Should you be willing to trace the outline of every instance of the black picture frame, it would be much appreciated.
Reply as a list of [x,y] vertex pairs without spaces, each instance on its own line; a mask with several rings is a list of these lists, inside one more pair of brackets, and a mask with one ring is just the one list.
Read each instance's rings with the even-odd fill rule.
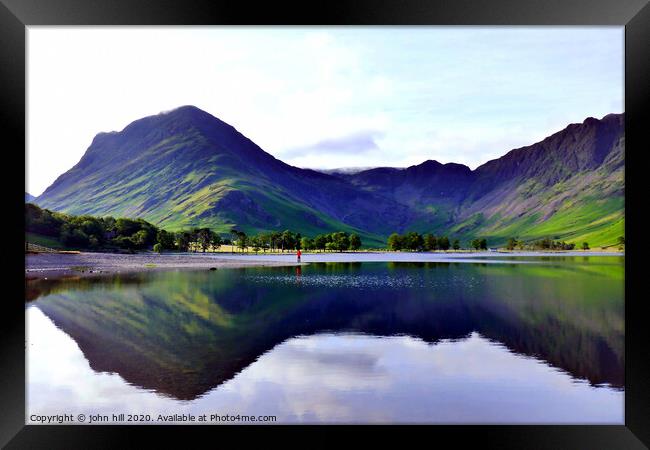
[[[432,433],[430,444],[448,438],[457,445],[469,442],[500,448],[532,448],[641,449],[650,445],[650,352],[648,348],[650,337],[643,309],[644,296],[640,281],[641,272],[640,237],[643,156],[650,148],[647,130],[650,92],[650,7],[647,0],[494,0],[488,1],[362,0],[342,2],[266,2],[183,0],[0,0],[0,104],[4,157],[20,155],[20,148],[25,148],[26,27],[32,25],[260,25],[560,25],[617,25],[625,27],[626,226],[625,287],[625,426],[417,426],[417,432]],[[235,434],[245,442],[252,432],[273,434],[279,430],[303,433],[308,430],[318,434],[321,443],[338,443],[328,427],[260,427],[238,426],[223,428],[192,426],[45,426],[25,425],[25,325],[24,306],[18,298],[25,288],[20,260],[24,257],[23,195],[18,186],[22,172],[18,168],[25,161],[18,156],[6,177],[5,216],[11,238],[3,245],[8,267],[5,271],[7,284],[13,289],[5,296],[3,337],[0,343],[2,365],[0,443],[10,448],[108,448],[133,446],[134,438],[161,439],[168,444],[178,441],[186,443],[190,434]],[[388,432],[396,432],[406,438],[414,431],[400,427],[364,427],[366,433],[380,438]]]

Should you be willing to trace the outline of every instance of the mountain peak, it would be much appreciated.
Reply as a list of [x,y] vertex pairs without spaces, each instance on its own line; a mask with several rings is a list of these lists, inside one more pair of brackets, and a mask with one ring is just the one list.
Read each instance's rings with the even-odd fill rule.
[[[118,132],[100,133],[77,165],[61,176],[37,199],[39,206],[68,213],[141,217],[169,230],[205,225],[222,231],[236,225],[248,232],[277,229],[294,229],[312,235],[334,229],[362,231],[374,241],[394,231],[401,232],[409,228],[440,233],[452,232],[461,237],[493,232],[493,223],[530,229],[533,220],[550,220],[570,196],[571,204],[612,198],[606,213],[620,218],[623,210],[619,202],[624,192],[622,175],[624,127],[622,114],[610,114],[601,119],[587,118],[584,123],[573,124],[537,143],[514,150],[473,170],[464,165],[430,160],[405,168],[382,167],[358,171],[335,170],[333,176],[290,166],[271,156],[233,127],[194,105],[183,105],[171,110],[137,120]],[[618,222],[607,221],[600,229],[611,228],[611,236],[618,236]],[[581,230],[592,230],[592,216],[585,215]]]
[[[122,130],[118,134],[138,133],[144,131],[148,131],[153,128],[171,128],[177,131],[190,126],[218,125],[230,129],[235,129],[232,126],[203,110],[193,105],[184,105],[179,107],[135,120],[129,124]],[[116,132],[102,134],[115,134]]]
[[443,171],[445,173],[471,173],[471,169],[463,164],[455,163],[447,163],[443,164],[435,160],[427,160],[422,163],[417,165],[411,166],[406,169],[408,171],[412,171],[417,170],[418,172],[422,171],[426,173]]
[[182,105],[171,110],[168,112],[176,112],[195,111],[202,112],[208,114],[203,110],[202,110],[194,105],[188,105]]
[[438,161],[429,159],[430,160],[426,160],[420,164],[419,165],[419,166],[424,167],[439,167],[443,165],[439,162]]
[[165,116],[163,115],[188,116],[194,116],[196,117],[201,116],[205,116],[213,118],[217,118],[207,112],[193,105],[183,105],[173,109],[161,112],[159,115]]

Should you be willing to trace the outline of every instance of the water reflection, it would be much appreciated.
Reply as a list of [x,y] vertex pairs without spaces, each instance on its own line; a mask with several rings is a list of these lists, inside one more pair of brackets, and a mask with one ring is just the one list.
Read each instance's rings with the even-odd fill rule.
[[[270,402],[280,393],[259,387],[259,378],[283,385],[281,391],[302,397],[304,413],[294,404],[286,420],[317,420],[345,420],[346,414],[317,415],[314,409],[327,388],[346,399],[338,401],[339,408],[366,410],[356,402],[390,405],[383,418],[401,409],[411,421],[469,421],[490,418],[484,405],[512,404],[496,416],[503,420],[530,421],[571,417],[599,399],[621,400],[623,381],[623,338],[622,265],[592,260],[587,265],[564,261],[540,264],[386,263],[322,263],[302,267],[229,269],[212,272],[173,272],[119,276],[91,281],[87,279],[47,285],[33,305],[73,339],[95,374],[115,373],[140,392],[157,392],[157,399],[201,401],[233,388],[256,391],[256,402]],[[516,420],[516,409],[542,395],[558,400],[544,408],[528,408],[529,414]],[[562,415],[553,405],[566,405],[573,398],[573,409]],[[427,405],[447,406],[446,415],[433,412]],[[407,415],[408,404],[421,405]],[[371,420],[372,410],[358,418]],[[255,381],[246,382],[251,371],[256,375]],[[622,417],[622,400],[615,410]],[[593,388],[604,383],[614,388]],[[407,380],[420,380],[409,388]],[[501,393],[502,402],[490,398]],[[409,352],[417,347],[417,359]],[[38,287],[31,294],[38,297]]]

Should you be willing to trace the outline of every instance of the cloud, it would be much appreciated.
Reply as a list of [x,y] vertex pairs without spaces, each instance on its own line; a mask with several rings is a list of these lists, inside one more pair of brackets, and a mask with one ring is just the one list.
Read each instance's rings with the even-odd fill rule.
[[623,27],[304,27],[113,27],[105,28],[29,26],[28,31],[27,191],[36,196],[79,160],[98,131],[121,130],[133,120],[190,103],[234,126],[266,151],[294,166],[318,168],[353,166],[405,166],[432,159],[460,162],[475,167],[515,146],[527,145],[571,123],[623,110]]
[[289,158],[301,157],[311,155],[318,155],[324,157],[328,155],[333,155],[337,156],[352,153],[368,153],[379,149],[376,139],[383,137],[385,133],[378,131],[362,131],[339,137],[331,138],[322,140],[311,145],[293,148],[280,153],[282,157]]

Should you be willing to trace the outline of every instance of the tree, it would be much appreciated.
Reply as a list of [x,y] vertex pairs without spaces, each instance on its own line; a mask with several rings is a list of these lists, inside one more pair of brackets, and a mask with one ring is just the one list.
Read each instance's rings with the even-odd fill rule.
[[63,243],[67,246],[77,248],[84,248],[88,246],[89,242],[88,236],[81,230],[77,228],[75,228],[71,225],[66,223],[62,226],[60,238]]
[[450,243],[448,237],[444,236],[438,239],[438,245],[441,250],[447,251],[450,247]]
[[619,236],[617,240],[618,246],[619,246],[619,250],[621,250],[624,248],[625,244],[625,237],[623,236]]
[[117,236],[117,237],[113,239],[113,243],[119,247],[124,249],[131,250],[135,249],[136,247],[135,243],[133,241],[130,237],[124,236]]
[[189,247],[191,240],[191,233],[187,231],[183,231],[176,233],[176,244],[179,250],[185,252],[189,251]]
[[213,239],[213,235],[212,231],[208,228],[202,228],[200,229],[196,229],[195,232],[197,242],[202,251],[203,252],[207,252],[206,251],[210,246]]
[[588,242],[583,242],[582,245],[582,249],[586,251],[587,250],[589,250],[589,246]]
[[437,237],[431,234],[426,234],[424,237],[424,249],[427,251],[433,251],[437,250],[438,246]]
[[[548,238],[543,239],[535,241],[530,244],[531,248],[545,250],[549,249],[556,250],[572,250],[576,247],[574,243],[567,243],[564,241],[555,241]],[[523,242],[518,242],[519,247],[523,249],[524,245]]]
[[136,247],[138,248],[142,248],[146,247],[148,238],[148,234],[146,230],[139,230],[131,236],[131,239]]
[[424,239],[419,233],[415,232],[408,232],[404,237],[405,244],[408,249],[413,251],[417,251],[421,250],[424,244]]
[[162,244],[158,242],[153,247],[153,251],[159,253],[161,253],[163,249],[163,248]]
[[350,245],[350,241],[349,238],[348,233],[344,232],[338,232],[334,233],[333,232],[332,241],[334,244],[334,248],[340,252],[348,249]]
[[452,248],[455,250],[459,250],[460,248],[460,243],[458,239],[455,239],[453,242]]
[[301,249],[306,250],[310,250],[314,248],[314,241],[311,239],[306,237],[302,237],[304,238],[301,238],[301,243],[300,245]]
[[258,253],[261,247],[261,245],[260,240],[258,236],[251,236],[249,240],[251,247],[252,245],[253,250],[256,254]]
[[258,239],[258,244],[261,250],[265,252],[266,250],[269,238],[268,237],[268,233],[262,232],[261,232],[257,234],[256,239]]
[[242,254],[247,247],[248,243],[248,238],[245,232],[241,231],[237,231],[237,246],[242,252]]
[[476,250],[487,250],[487,243],[486,239],[482,238],[484,239],[475,239],[471,241],[471,246]]
[[110,216],[107,216],[103,218],[105,233],[106,235],[106,232],[113,231],[114,233],[116,226],[116,219]]
[[325,250],[326,249],[327,239],[326,235],[322,234],[315,236],[314,243],[314,247],[317,249],[321,250]]
[[136,222],[139,228],[139,231],[143,231],[142,238],[142,246],[145,247],[152,246],[156,242],[156,238],[158,229],[153,225],[147,222],[143,219],[137,219]]
[[275,231],[270,233],[270,245],[272,250],[276,250],[280,244],[282,234],[279,232]]
[[116,220],[115,227],[118,235],[127,236],[131,236],[135,233],[140,230],[140,224],[136,221],[131,219],[123,218],[119,218]]
[[194,228],[189,231],[188,232],[190,236],[190,241],[189,248],[192,252],[196,253],[196,251],[199,247],[198,243],[199,239],[198,228]]
[[290,249],[295,248],[294,236],[292,232],[289,230],[285,230],[281,235],[281,239],[282,251],[283,253],[285,249],[289,250]]
[[103,236],[103,227],[101,221],[93,217],[89,216],[85,216],[78,219],[81,219],[80,227],[85,234],[89,236]]
[[231,250],[233,254],[234,254],[239,234],[241,233],[240,231],[234,228],[232,228],[230,232],[231,240],[230,238],[231,244]]
[[358,250],[361,246],[362,245],[360,237],[356,234],[351,234],[349,238],[349,249],[354,251]]
[[96,250],[108,247],[113,248],[117,247],[130,250],[138,248],[146,248],[160,242],[163,247],[174,248],[174,234],[159,229],[154,225],[142,219],[114,218],[109,216],[103,217],[96,217],[88,215],[76,216],[53,212],[31,204],[25,204],[25,230],[27,231],[57,238],[65,245],[76,248],[90,248]]
[[174,233],[171,233],[164,230],[159,230],[157,234],[157,243],[160,243],[163,249],[174,249],[175,245],[175,237]]
[[220,236],[216,233],[211,233],[211,237],[210,244],[212,246],[213,250],[215,250],[219,249],[222,244],[222,240]]
[[516,238],[510,237],[507,242],[506,247],[509,250],[514,250],[515,248],[518,244],[518,242]]
[[94,235],[89,237],[89,248],[94,249],[99,249],[100,247],[100,242],[98,238]]
[[387,242],[389,250],[398,251],[402,249],[402,240],[401,236],[397,233],[392,233],[388,238]]

